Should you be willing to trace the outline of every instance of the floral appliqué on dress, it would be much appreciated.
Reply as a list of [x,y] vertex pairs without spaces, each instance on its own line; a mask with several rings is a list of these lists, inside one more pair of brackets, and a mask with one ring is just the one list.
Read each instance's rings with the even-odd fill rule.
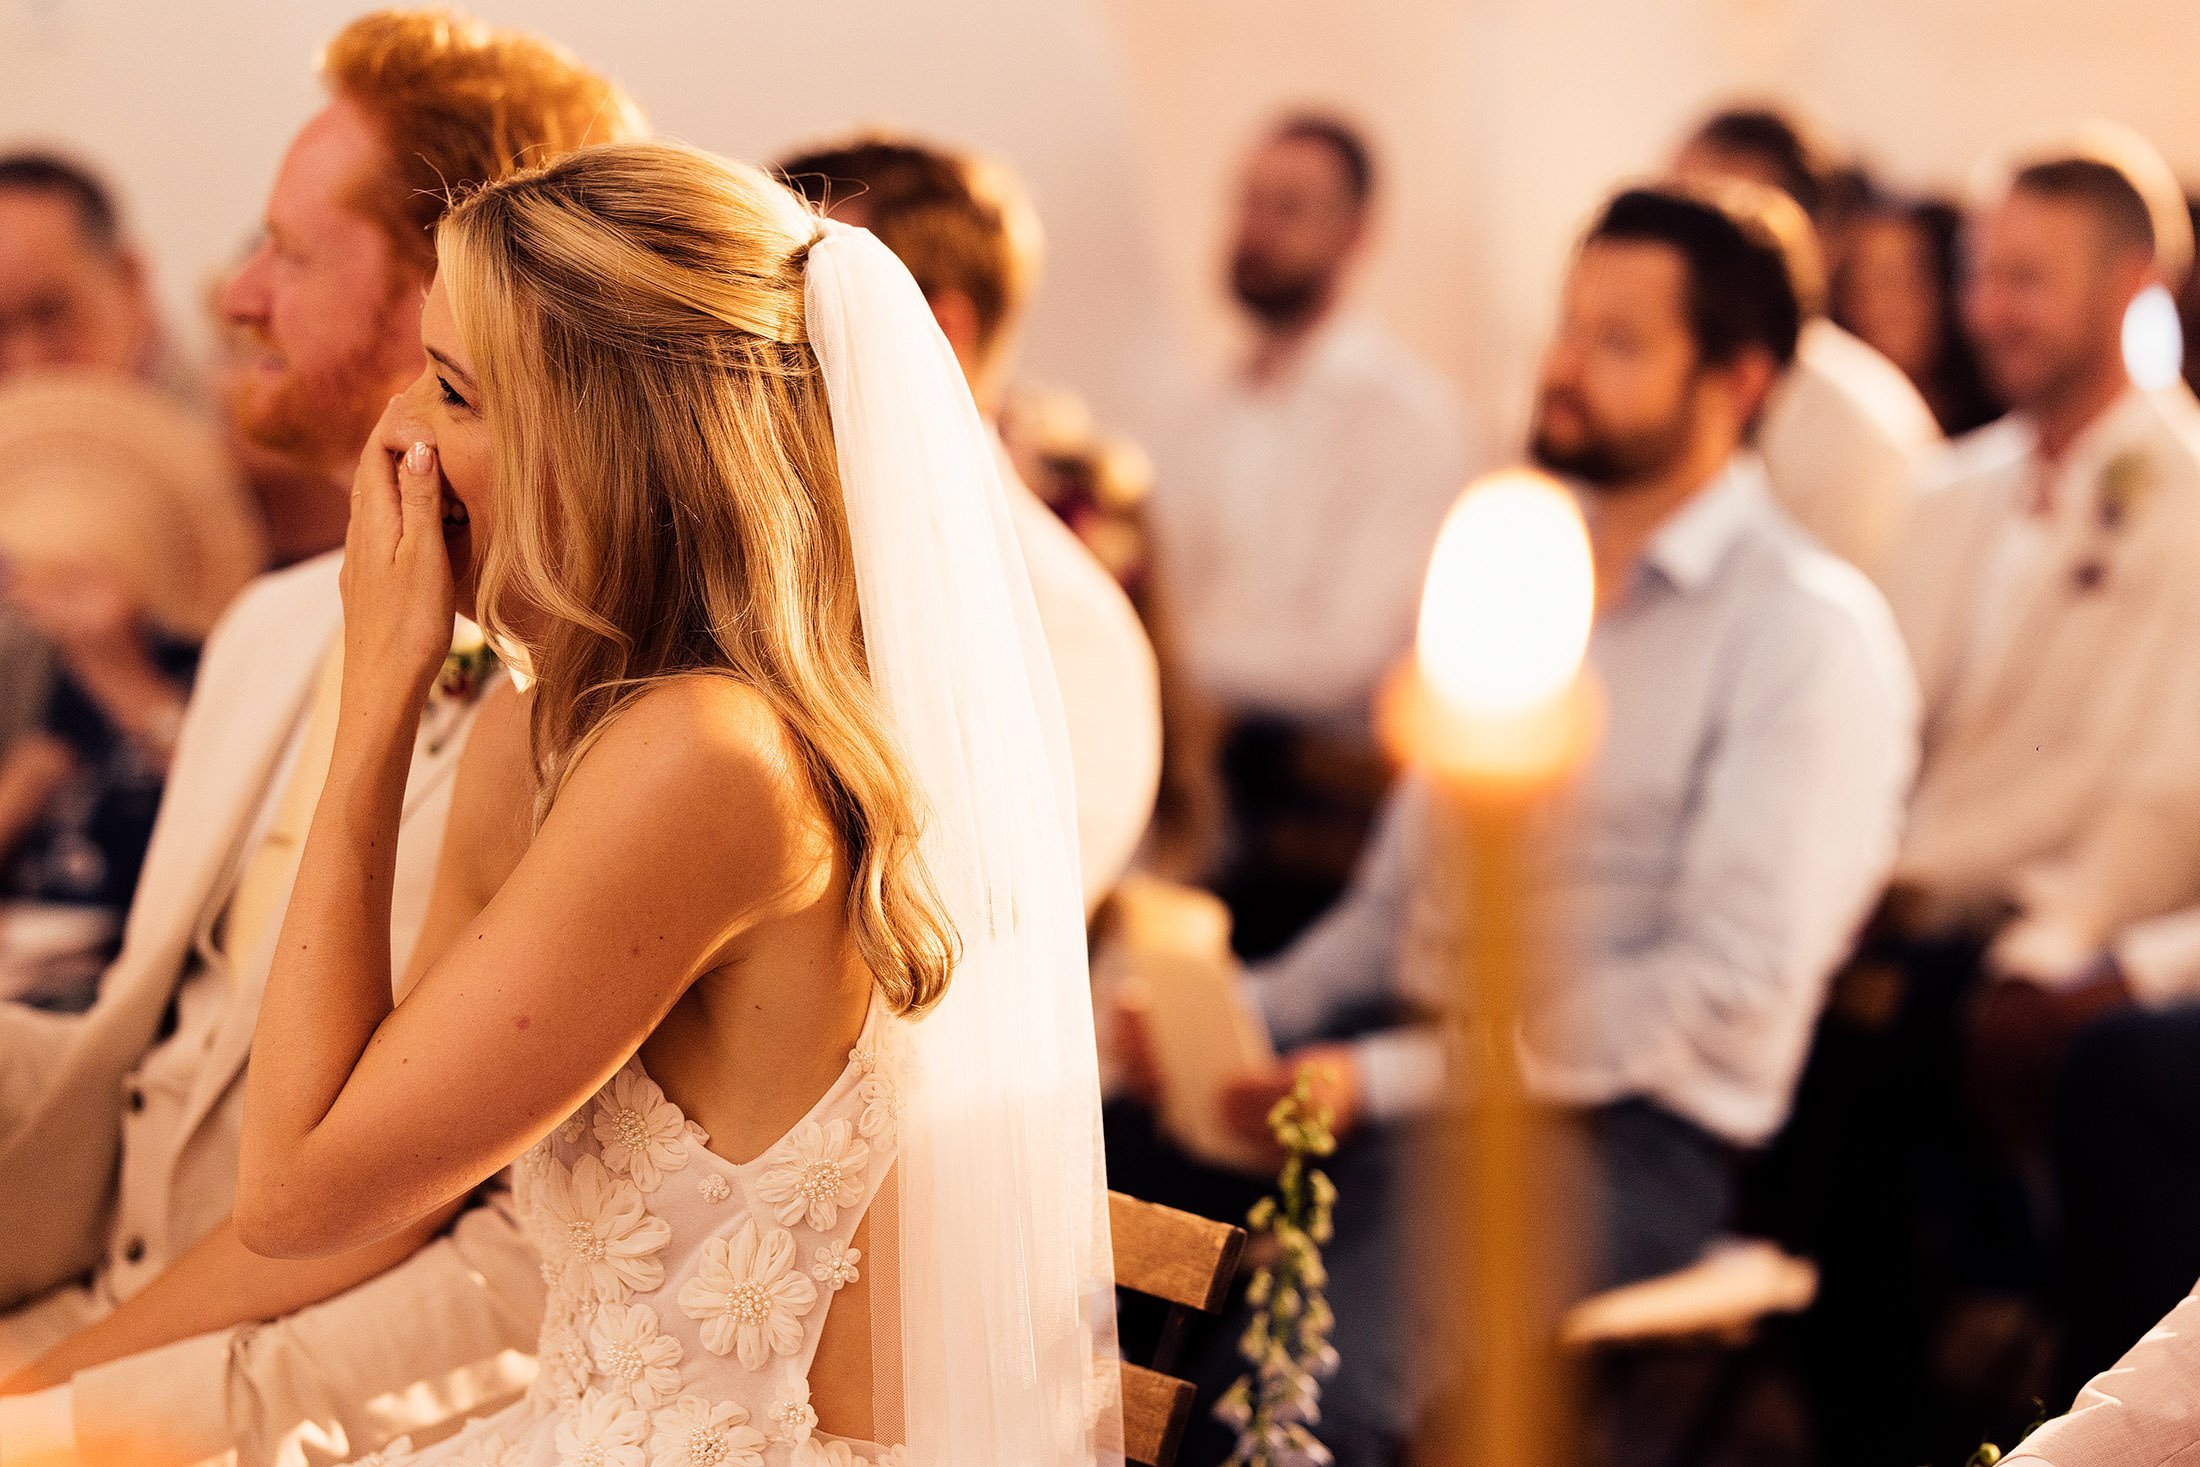
[[795,1241],[785,1229],[760,1230],[754,1218],[745,1218],[731,1236],[707,1239],[696,1273],[682,1286],[677,1299],[682,1311],[700,1323],[702,1344],[715,1355],[734,1354],[745,1369],[761,1369],[772,1355],[790,1356],[802,1347],[805,1333],[803,1321],[818,1299],[813,1281],[794,1268]]

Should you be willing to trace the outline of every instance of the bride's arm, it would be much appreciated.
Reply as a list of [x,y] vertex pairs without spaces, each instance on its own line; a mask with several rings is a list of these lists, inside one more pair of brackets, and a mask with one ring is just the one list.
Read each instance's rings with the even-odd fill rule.
[[[214,1330],[279,1318],[338,1295],[400,1263],[437,1234],[459,1208],[452,1202],[363,1248],[312,1260],[268,1259],[243,1247],[229,1219],[177,1259],[149,1285],[100,1320],[71,1336],[0,1385],[0,1396],[60,1384],[85,1369]],[[456,774],[451,808],[430,900],[417,945],[411,973],[423,973],[480,911],[516,864],[528,838],[531,794],[526,701],[501,679],[482,699]]]
[[238,1239],[233,1220],[225,1220],[166,1269],[148,1287],[99,1320],[62,1341],[17,1374],[0,1383],[0,1397],[66,1383],[80,1371],[210,1332],[282,1317],[340,1294],[404,1261],[439,1232],[459,1209],[455,1202],[365,1247],[328,1257],[304,1260],[270,1259],[248,1250]]
[[245,1246],[277,1256],[310,1256],[363,1247],[466,1194],[576,1109],[631,1056],[691,982],[720,959],[754,921],[816,878],[817,828],[802,772],[762,697],[719,678],[684,679],[644,694],[607,727],[575,769],[511,877],[484,910],[393,1007],[388,930],[395,839],[418,705],[441,657],[452,602],[435,472],[396,474],[388,455],[371,448],[362,465],[345,570],[347,660],[338,740],[266,987],[248,1075],[236,1216]]

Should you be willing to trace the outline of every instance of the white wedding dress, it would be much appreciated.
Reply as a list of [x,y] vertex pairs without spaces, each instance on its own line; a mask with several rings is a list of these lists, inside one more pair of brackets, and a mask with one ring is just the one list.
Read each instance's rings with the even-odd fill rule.
[[[829,402],[870,675],[926,816],[918,848],[960,950],[944,998],[918,1020],[895,1018],[876,1000],[845,1072],[785,1137],[741,1167],[721,1158],[634,1061],[515,1167],[516,1202],[542,1248],[550,1290],[536,1384],[525,1400],[417,1453],[401,1445],[384,1454],[411,1467],[901,1467],[1122,1467],[1113,1287],[1072,772],[1058,689],[987,429],[921,292],[897,258],[864,230],[820,222],[805,263],[805,323]],[[808,1405],[808,1371],[837,1290],[859,1276],[869,1295],[874,1432],[889,1448],[828,1436]],[[861,1257],[850,1240],[869,1214]]]
[[635,1060],[515,1167],[515,1201],[542,1254],[548,1297],[538,1348],[540,1373],[525,1399],[416,1454],[402,1441],[366,1461],[460,1467],[835,1467],[896,1460],[898,1453],[821,1433],[809,1402],[808,1371],[835,1295],[867,1266],[851,1240],[897,1155],[899,1102],[891,1040],[902,1025],[876,1002],[844,1072],[795,1127],[758,1157],[740,1166],[723,1159]]

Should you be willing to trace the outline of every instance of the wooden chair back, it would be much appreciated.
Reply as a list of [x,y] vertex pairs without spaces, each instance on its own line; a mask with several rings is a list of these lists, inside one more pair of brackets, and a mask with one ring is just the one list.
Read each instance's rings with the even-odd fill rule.
[[1189,1421],[1194,1389],[1191,1382],[1169,1374],[1191,1312],[1218,1313],[1227,1297],[1246,1235],[1242,1228],[1110,1191],[1109,1202],[1117,1287],[1166,1302],[1170,1307],[1151,1366],[1124,1361],[1120,1367],[1125,1460],[1146,1467],[1170,1467]]

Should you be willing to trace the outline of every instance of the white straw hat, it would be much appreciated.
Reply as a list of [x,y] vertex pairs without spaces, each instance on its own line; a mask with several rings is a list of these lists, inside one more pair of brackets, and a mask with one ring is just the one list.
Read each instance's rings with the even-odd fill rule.
[[117,573],[152,622],[180,638],[202,639],[237,592],[265,563],[265,536],[236,467],[212,424],[134,379],[111,373],[34,373],[0,388],[0,555],[18,562],[89,562]]

